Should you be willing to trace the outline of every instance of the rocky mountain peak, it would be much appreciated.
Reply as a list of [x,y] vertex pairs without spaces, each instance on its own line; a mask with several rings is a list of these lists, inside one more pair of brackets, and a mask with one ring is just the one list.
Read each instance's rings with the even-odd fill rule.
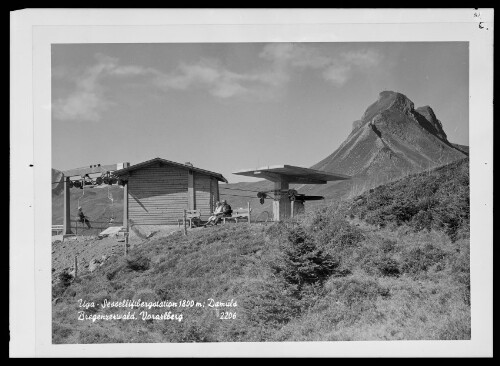
[[[418,120],[419,122],[423,122],[423,127],[427,128],[430,132],[434,134],[444,141],[447,141],[447,136],[443,129],[441,121],[438,120],[434,112],[430,106],[425,106],[416,108],[415,113],[425,118],[425,121]],[[417,118],[418,119],[418,115]]]
[[361,120],[365,122],[372,120],[372,118],[386,110],[398,110],[403,113],[408,114],[414,110],[414,103],[403,94],[397,92],[389,91],[382,91],[379,96],[376,102],[369,106],[363,115]]
[[383,91],[379,95],[377,100],[367,108],[360,120],[353,122],[351,132],[345,141],[331,154],[313,166],[314,169],[343,173],[348,175],[369,177],[378,176],[384,179],[383,175],[397,177],[403,172],[416,172],[434,165],[448,163],[464,157],[467,153],[462,149],[454,146],[448,142],[441,123],[437,118],[433,110],[428,106],[415,109],[413,102],[403,94],[392,91]]

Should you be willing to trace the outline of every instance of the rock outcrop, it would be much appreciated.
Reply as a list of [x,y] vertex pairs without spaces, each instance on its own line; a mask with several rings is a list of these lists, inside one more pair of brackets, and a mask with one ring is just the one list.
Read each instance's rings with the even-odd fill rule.
[[438,120],[434,112],[430,106],[426,106],[420,107],[414,111],[424,118],[429,123],[424,125],[429,131],[438,137],[447,142],[447,136],[443,129],[441,121]]

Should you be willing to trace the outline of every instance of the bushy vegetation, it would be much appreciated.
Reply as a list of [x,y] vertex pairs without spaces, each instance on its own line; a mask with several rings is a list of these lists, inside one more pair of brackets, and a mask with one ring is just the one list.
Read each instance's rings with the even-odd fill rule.
[[387,226],[391,227],[407,225],[417,231],[422,230],[429,231],[433,229],[446,232],[452,240],[456,240],[467,237],[470,229],[469,202],[469,169],[468,158],[467,158],[448,165],[412,176],[372,189],[356,198],[350,208],[349,213],[371,224],[383,227]]
[[53,286],[53,298],[56,298],[63,295],[63,294],[66,290],[71,284],[73,279],[73,275],[69,273],[69,271],[68,270],[64,270],[58,275],[56,283]]
[[306,232],[303,227],[291,227],[287,233],[287,237],[280,241],[280,247],[279,255],[270,266],[274,272],[290,285],[296,286],[298,290],[307,285],[321,284],[336,271],[340,262],[318,248],[312,235]]
[[[432,172],[428,176],[441,182],[429,197],[424,212],[431,213],[431,225],[423,229],[416,225],[416,217],[422,209],[409,203],[424,202],[424,197],[406,199],[396,191],[381,189],[364,196],[364,206],[355,200],[352,212],[363,215],[370,223],[386,223],[378,227],[346,219],[346,209],[334,207],[321,208],[301,218],[269,225],[230,224],[189,232],[187,237],[179,233],[151,240],[131,250],[128,258],[113,256],[91,274],[80,276],[77,281],[63,276],[53,289],[61,298],[53,307],[53,343],[66,343],[297,341],[438,339],[470,339],[470,300],[469,243],[464,220],[450,232],[451,225],[440,225],[436,220],[442,204],[453,207],[440,188],[451,184]],[[77,321],[78,298],[98,303],[128,299],[147,301],[173,301],[192,300],[206,303],[205,307],[192,307],[146,310],[154,315],[170,311],[183,314],[183,320],[91,321]],[[236,301],[238,306],[214,308],[208,306],[209,298],[226,303]],[[88,308],[83,310],[89,315],[110,314],[117,309]],[[455,179],[461,177],[461,165],[457,163],[450,172],[445,169],[441,173]],[[468,210],[468,199],[455,191],[449,196],[464,200],[456,205]],[[388,206],[395,207],[393,220],[381,215]],[[222,312],[236,313],[236,319],[220,319]],[[448,216],[468,218],[468,211],[459,214],[449,211]],[[417,184],[399,181],[401,188]],[[383,221],[373,221],[383,216]]]

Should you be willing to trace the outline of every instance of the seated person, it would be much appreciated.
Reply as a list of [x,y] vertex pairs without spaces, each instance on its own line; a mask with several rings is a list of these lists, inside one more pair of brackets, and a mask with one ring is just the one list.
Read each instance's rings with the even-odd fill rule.
[[78,213],[79,221],[86,224],[88,228],[91,228],[90,222],[83,212],[81,206],[79,206],[78,209]]
[[222,217],[229,217],[231,216],[233,211],[232,210],[231,206],[228,204],[226,200],[223,200],[222,203],[223,208],[222,209],[223,214]]
[[217,224],[220,219],[224,214],[223,210],[223,206],[221,202],[217,201],[215,210],[212,216],[210,216],[206,224],[202,225],[205,227],[208,227],[206,226],[211,225],[212,226]]

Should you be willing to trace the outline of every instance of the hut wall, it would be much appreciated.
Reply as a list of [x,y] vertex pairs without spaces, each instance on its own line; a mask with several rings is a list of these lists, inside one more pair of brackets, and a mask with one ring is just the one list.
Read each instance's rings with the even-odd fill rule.
[[172,166],[164,165],[158,165],[154,166],[148,166],[131,172],[128,182],[129,218],[136,225],[172,225],[177,224],[177,220],[183,216],[183,210],[188,208],[188,170]]
[[215,209],[215,202],[219,201],[220,197],[219,196],[219,182],[216,178],[212,177],[211,178],[211,189],[212,205],[212,209]]
[[213,205],[214,201],[212,191],[212,179],[210,176],[201,174],[195,172],[194,175],[195,204],[195,208],[201,212],[201,217],[206,220],[210,215],[213,210]]

